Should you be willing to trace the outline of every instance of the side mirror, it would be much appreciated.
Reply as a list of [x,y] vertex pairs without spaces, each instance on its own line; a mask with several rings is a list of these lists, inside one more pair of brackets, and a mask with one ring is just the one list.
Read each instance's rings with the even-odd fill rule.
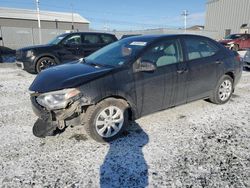
[[156,66],[153,62],[147,61],[143,61],[139,63],[137,69],[136,67],[136,72],[152,72],[156,70]]
[[0,40],[3,40],[2,36],[1,38],[0,36]]

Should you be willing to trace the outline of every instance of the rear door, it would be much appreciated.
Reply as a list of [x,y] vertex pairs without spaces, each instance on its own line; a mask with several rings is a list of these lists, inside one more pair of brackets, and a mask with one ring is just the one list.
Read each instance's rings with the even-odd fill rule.
[[189,36],[184,38],[185,52],[186,56],[186,60],[188,68],[187,87],[187,93],[188,101],[190,101],[201,98],[208,97],[211,93],[215,87],[217,83],[218,77],[223,71],[223,63],[221,55],[220,55],[218,46],[210,40],[206,38],[200,37],[193,37]]
[[100,34],[100,35],[102,42],[103,46],[113,43],[113,42],[117,41],[117,38],[115,36],[107,34]]
[[97,33],[89,33],[85,34],[82,34],[82,38],[81,53],[85,57],[89,56],[91,54],[99,49],[103,46],[102,41],[99,34]]
[[183,68],[182,61],[183,60],[181,47],[180,43],[178,39],[165,39],[149,48],[145,52],[136,63],[151,62],[155,63],[157,67],[156,71],[150,72],[134,72],[135,84],[137,96],[137,106],[142,115],[149,114],[174,105],[178,102],[182,101],[186,101],[186,97],[185,92],[183,86],[184,86],[183,82],[185,82],[185,74],[179,74],[178,71],[179,69]]

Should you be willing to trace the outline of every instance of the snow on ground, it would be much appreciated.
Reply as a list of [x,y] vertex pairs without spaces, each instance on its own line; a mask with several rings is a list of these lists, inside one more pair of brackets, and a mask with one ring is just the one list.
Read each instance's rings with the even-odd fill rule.
[[236,187],[250,187],[250,76],[250,72],[245,72],[231,100],[226,105],[215,105],[202,100],[153,114],[139,119],[125,132],[123,137],[109,144],[100,144],[90,139],[81,127],[69,128],[63,134],[44,139],[40,139],[33,136],[31,130],[36,118],[32,111],[29,99],[28,88],[35,76],[14,68],[0,68],[0,137],[1,141],[0,148],[0,187],[112,187]]

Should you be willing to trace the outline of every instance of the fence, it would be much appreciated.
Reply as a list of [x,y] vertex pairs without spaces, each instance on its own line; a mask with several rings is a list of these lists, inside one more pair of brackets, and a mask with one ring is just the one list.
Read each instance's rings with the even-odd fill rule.
[[[0,27],[0,36],[4,40],[0,41],[0,45],[6,46],[13,49],[17,49],[23,47],[40,44],[39,43],[39,30],[36,28],[30,28],[10,27]],[[150,34],[180,34],[185,33],[185,31],[180,29],[148,29],[150,30],[146,30],[124,31],[99,31],[102,32],[106,32],[115,34],[119,39],[122,35],[133,34],[141,34],[145,35]],[[66,32],[66,30],[50,29],[41,29],[42,43],[43,44],[45,44],[53,38],[58,35]],[[207,36],[214,39],[218,39],[218,32],[202,31],[191,30],[187,30],[186,33],[190,34],[194,34]],[[97,33],[97,30],[93,30],[96,31]]]
[[[1,45],[6,46],[10,48],[15,49],[32,45],[36,45],[39,44],[39,31],[37,28],[33,28],[7,27],[0,27],[0,33],[2,38],[2,42],[0,42]],[[65,30],[47,29],[41,29],[41,32],[42,44],[44,44],[46,43],[56,36],[60,34],[65,32]]]

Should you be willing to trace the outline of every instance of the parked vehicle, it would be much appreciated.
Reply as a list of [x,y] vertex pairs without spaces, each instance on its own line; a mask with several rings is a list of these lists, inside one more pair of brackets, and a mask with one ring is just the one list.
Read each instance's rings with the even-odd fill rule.
[[15,60],[15,55],[16,51],[7,47],[1,46],[0,47],[0,63],[5,63],[14,62]]
[[66,33],[58,36],[46,45],[28,47],[17,50],[16,56],[17,62],[17,66],[18,66],[31,73],[38,73],[47,68],[52,66],[69,62],[76,60],[80,58],[86,57],[97,50],[117,40],[115,35],[104,33],[76,32],[78,33]]
[[233,50],[237,51],[243,49],[250,48],[250,34],[231,34],[233,35],[229,35],[224,39],[219,41],[221,44],[230,49]]
[[244,67],[245,69],[250,70],[250,49],[249,47],[246,51],[244,58],[243,57]]
[[144,116],[158,111],[189,102],[200,99],[210,99],[213,103],[220,104],[226,103],[230,98],[242,74],[242,63],[237,53],[229,50],[213,40],[202,36],[188,35],[154,35],[150,36],[144,36],[130,37],[116,42],[103,48],[77,63],[67,64],[62,65],[48,69],[40,73],[35,79],[30,87],[32,105],[35,113],[39,118],[34,125],[33,130],[34,135],[41,137],[51,134],[55,129],[63,129],[68,126],[84,124],[87,133],[94,139],[101,142],[106,141],[110,141],[118,137],[122,132],[129,122]]

